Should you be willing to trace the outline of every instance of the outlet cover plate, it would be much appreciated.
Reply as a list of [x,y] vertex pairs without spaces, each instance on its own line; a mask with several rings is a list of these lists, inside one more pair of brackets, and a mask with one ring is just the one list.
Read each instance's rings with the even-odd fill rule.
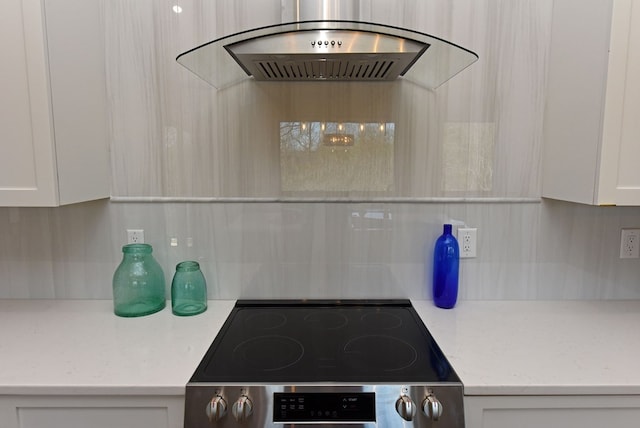
[[477,255],[477,228],[458,228],[457,234],[458,238],[459,252],[460,258],[475,258]]
[[129,244],[144,243],[144,230],[142,229],[127,229],[127,243]]
[[640,258],[640,229],[636,229],[624,228],[621,233],[620,258],[624,259],[635,258]]

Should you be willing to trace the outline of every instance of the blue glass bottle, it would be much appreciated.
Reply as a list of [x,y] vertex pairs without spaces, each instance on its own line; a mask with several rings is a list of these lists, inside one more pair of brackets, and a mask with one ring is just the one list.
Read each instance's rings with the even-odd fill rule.
[[452,234],[452,224],[445,224],[443,233],[436,241],[434,253],[433,276],[433,294],[434,302],[437,307],[448,309],[454,307],[457,301],[459,268],[459,246],[457,240]]

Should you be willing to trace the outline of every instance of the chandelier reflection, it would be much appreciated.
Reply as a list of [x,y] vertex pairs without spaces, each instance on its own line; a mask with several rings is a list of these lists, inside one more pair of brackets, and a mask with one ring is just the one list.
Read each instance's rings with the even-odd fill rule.
[[343,134],[325,134],[323,140],[323,144],[326,146],[353,146],[355,140],[354,135],[350,134],[347,135]]

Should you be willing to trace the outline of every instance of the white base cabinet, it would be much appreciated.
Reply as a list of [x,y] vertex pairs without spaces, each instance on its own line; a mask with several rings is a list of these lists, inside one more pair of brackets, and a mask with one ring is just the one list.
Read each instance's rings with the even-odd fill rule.
[[640,0],[562,0],[554,3],[551,45],[548,72],[547,100],[544,121],[544,139],[542,196],[562,200],[595,205],[619,205],[640,206],[640,111]]
[[0,130],[0,206],[55,206],[109,197],[110,189],[108,146],[106,133],[108,116],[106,106],[104,36],[99,0],[4,0],[0,17]]
[[140,396],[56,396],[0,396],[0,427],[5,428],[68,428],[72,427],[111,428],[139,428],[143,427],[164,428],[183,428],[184,396],[160,396],[156,397]]
[[541,427],[550,428],[565,428],[569,427],[592,428],[627,428],[637,426],[640,420],[640,396],[631,396],[599,395],[587,396],[465,396],[465,410],[466,428],[537,428]]

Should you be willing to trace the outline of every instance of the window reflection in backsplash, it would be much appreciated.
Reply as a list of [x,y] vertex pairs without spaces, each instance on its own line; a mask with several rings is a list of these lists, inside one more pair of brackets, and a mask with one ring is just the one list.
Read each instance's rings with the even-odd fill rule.
[[296,122],[280,122],[280,156],[281,190],[285,192],[307,192],[324,191],[335,192],[358,191],[391,192],[394,185],[394,155],[395,123],[383,122],[342,122],[298,121]]

